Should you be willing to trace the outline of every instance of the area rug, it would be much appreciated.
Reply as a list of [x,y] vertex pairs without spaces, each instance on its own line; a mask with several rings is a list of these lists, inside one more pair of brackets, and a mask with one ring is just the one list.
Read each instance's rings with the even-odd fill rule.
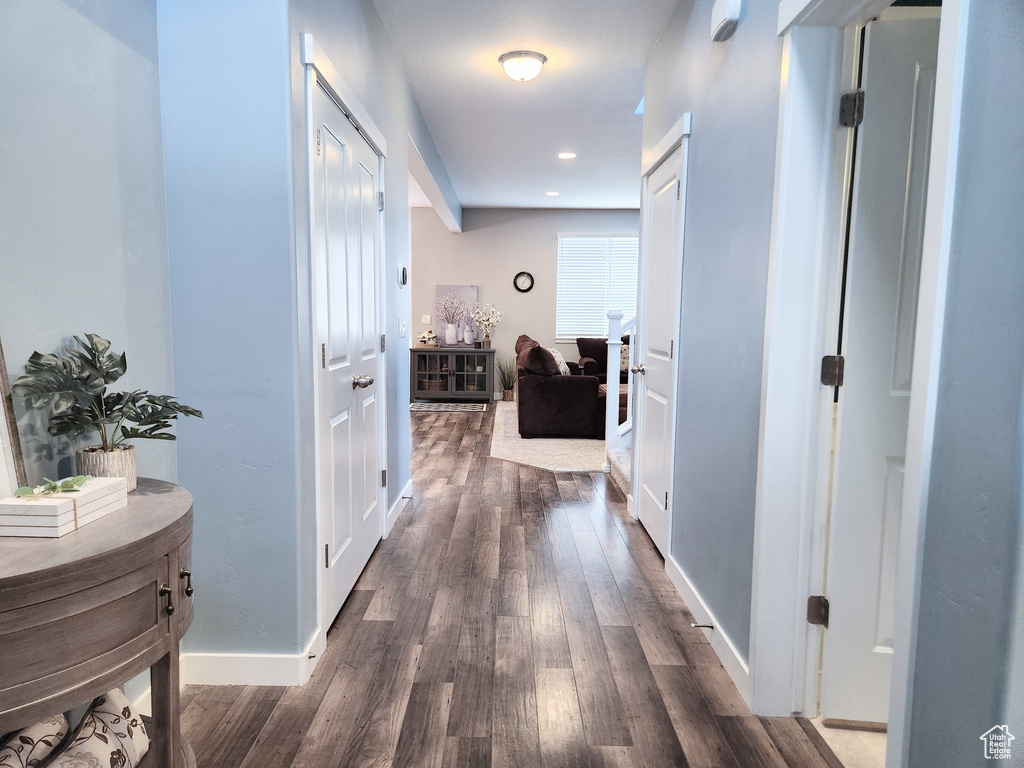
[[593,439],[543,438],[522,439],[519,435],[516,402],[496,402],[495,407],[495,419],[491,444],[491,457],[556,471],[602,472],[605,461],[605,445],[603,440]]
[[459,403],[437,402],[415,402],[410,404],[410,412],[482,412],[487,410],[487,403]]

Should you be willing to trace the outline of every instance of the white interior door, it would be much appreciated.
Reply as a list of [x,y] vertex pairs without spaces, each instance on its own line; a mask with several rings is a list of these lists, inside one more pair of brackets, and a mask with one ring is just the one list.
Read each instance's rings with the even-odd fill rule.
[[821,711],[825,718],[882,723],[887,720],[894,626],[893,601],[903,490],[903,476],[909,405],[939,24],[938,19],[888,20],[884,17],[867,25],[864,63],[865,117],[858,131],[847,275],[844,330],[845,383],[840,390],[835,477],[826,584],[830,607],[830,624],[824,635]]
[[313,182],[314,225],[312,255],[315,348],[318,352],[318,503],[325,570],[322,581],[324,617],[328,624],[338,612],[382,535],[382,478],[378,446],[381,402],[380,381],[381,370],[378,256],[380,247],[379,184],[379,158],[327,93],[317,86],[314,91]]
[[684,149],[679,147],[649,176],[645,198],[645,224],[641,308],[640,351],[636,358],[641,370],[638,374],[639,426],[636,443],[637,476],[639,491],[636,495],[639,519],[664,557],[668,554],[670,530],[670,501],[674,446],[675,349],[679,325],[679,304],[682,260],[683,168]]

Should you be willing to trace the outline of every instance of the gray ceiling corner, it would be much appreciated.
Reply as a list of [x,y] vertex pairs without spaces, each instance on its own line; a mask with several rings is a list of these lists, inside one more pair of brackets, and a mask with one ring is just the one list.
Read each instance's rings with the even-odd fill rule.
[[[469,0],[373,0],[376,8],[402,59],[412,90],[461,203],[469,207],[634,209],[639,208],[642,118],[633,114],[643,93],[644,61],[675,8],[677,0],[547,0],[512,0],[506,3]],[[525,84],[506,78],[497,61],[502,52],[521,49],[537,50],[549,58],[539,77]],[[560,151],[577,152],[575,160],[558,160]]]

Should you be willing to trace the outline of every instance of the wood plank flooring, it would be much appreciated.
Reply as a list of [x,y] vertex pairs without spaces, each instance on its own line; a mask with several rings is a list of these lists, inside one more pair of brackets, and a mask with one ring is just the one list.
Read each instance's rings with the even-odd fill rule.
[[798,720],[757,718],[750,713],[664,572],[664,564],[640,525],[626,513],[623,495],[602,474],[554,473],[490,458],[488,449],[494,412],[482,413],[413,413],[413,497],[388,539],[381,542],[328,635],[327,649],[308,684],[300,688],[187,687],[183,695],[183,727],[203,768],[507,768],[596,768],[690,766],[697,768],[836,768],[842,764]]

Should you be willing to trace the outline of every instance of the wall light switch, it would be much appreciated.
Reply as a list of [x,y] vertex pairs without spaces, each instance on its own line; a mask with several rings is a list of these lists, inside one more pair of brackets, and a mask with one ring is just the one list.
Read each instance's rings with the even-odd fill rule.
[[423,314],[425,315],[421,315],[421,323],[424,324],[428,324],[428,326],[431,322],[431,315],[427,314]]
[[399,327],[399,337],[402,338],[406,337],[407,333],[407,327],[406,322],[404,318],[400,318]]

